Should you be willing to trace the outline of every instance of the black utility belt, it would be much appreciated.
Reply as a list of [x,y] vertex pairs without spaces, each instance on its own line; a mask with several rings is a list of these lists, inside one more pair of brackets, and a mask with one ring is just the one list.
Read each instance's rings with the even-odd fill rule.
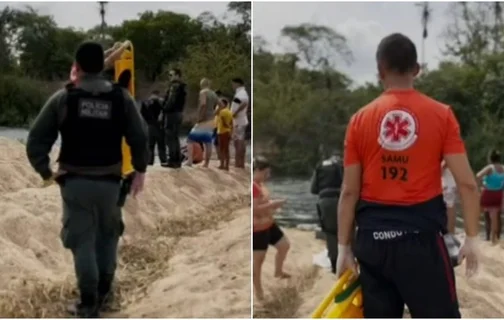
[[98,175],[81,174],[75,173],[66,173],[59,176],[55,179],[58,183],[61,183],[69,179],[84,179],[96,181],[107,181],[120,183],[119,182],[123,179],[119,176],[114,174]]
[[319,194],[319,199],[334,198],[338,198],[340,197],[340,193],[338,192],[336,193],[331,193],[323,194]]
[[336,190],[335,189],[331,190],[323,190],[319,193],[319,197],[320,199],[325,198],[338,198],[340,195],[340,190]]

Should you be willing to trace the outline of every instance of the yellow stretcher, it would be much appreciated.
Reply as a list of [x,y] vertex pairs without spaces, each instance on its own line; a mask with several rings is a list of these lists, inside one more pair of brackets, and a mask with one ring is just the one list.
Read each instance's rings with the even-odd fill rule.
[[[115,81],[118,81],[120,76],[123,71],[128,70],[131,72],[131,79],[129,83],[128,90],[133,97],[135,97],[135,91],[134,56],[134,50],[132,44],[131,47],[124,51],[119,59],[115,61]],[[132,173],[134,170],[132,163],[131,151],[130,148],[126,142],[125,138],[123,138],[122,147],[122,173],[123,177],[125,177]]]
[[336,283],[328,294],[311,315],[311,318],[363,318],[362,300],[362,296],[359,278],[358,276],[354,276],[350,270],[347,270]]

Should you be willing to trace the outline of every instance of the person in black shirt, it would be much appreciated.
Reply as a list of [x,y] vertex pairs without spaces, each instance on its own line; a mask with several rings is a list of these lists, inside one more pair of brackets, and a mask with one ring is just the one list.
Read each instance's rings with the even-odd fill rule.
[[149,138],[149,165],[154,165],[154,153],[156,145],[158,149],[158,156],[162,166],[167,165],[167,159],[165,139],[165,133],[163,132],[162,123],[158,120],[162,110],[162,101],[159,95],[159,90],[154,90],[149,98],[141,104],[141,114],[148,126]]
[[180,168],[181,166],[182,160],[179,135],[180,135],[180,129],[183,118],[183,113],[186,97],[186,84],[181,79],[181,70],[176,68],[171,70],[169,74],[170,78],[170,85],[166,93],[163,108],[163,121],[166,137],[166,144],[169,150],[169,160],[167,166],[173,168]]

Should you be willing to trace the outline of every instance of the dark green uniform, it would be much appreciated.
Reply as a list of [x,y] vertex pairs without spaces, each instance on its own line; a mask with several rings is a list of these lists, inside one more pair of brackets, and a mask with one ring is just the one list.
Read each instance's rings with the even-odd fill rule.
[[80,317],[92,317],[98,315],[98,309],[110,291],[116,268],[118,241],[124,229],[120,208],[118,203],[121,175],[121,141],[124,136],[131,149],[133,167],[138,172],[145,172],[147,165],[147,133],[134,101],[127,91],[96,75],[85,75],[77,86],[70,85],[58,91],[48,100],[33,124],[27,140],[27,154],[31,164],[44,180],[52,176],[48,155],[60,132],[62,142],[59,159],[58,182],[60,186],[63,203],[63,225],[61,236],[64,247],[72,251],[81,299],[76,311]]
[[180,142],[180,130],[183,119],[183,114],[186,98],[186,84],[178,80],[173,80],[170,84],[164,100],[163,113],[164,120],[165,140],[169,154],[168,166],[170,167],[177,168],[181,166],[182,158]]
[[342,179],[342,165],[335,159],[328,159],[318,165],[313,174],[311,185],[311,193],[319,196],[317,207],[317,212],[319,217],[322,230],[325,234],[329,259],[331,260],[332,272],[335,273],[336,262],[338,251],[338,246],[337,233],[338,229],[337,216],[337,210]]
[[165,139],[165,134],[162,125],[159,120],[160,115],[162,110],[162,102],[158,96],[152,95],[149,99],[143,102],[141,106],[141,114],[148,126],[149,140],[149,165],[154,165],[155,151],[156,144],[158,149],[158,156],[162,165],[167,163],[167,159]]

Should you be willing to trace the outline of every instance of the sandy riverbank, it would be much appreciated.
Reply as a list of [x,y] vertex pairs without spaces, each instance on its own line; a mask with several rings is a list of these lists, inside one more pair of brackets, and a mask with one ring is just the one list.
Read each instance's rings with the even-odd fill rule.
[[[129,200],[124,211],[126,231],[121,243],[116,291],[118,312],[106,315],[112,317],[239,317],[248,318],[250,314],[250,172],[240,170],[227,173],[216,169],[188,168],[173,170],[155,167],[148,172],[145,192],[136,200]],[[24,144],[0,137],[0,289],[0,317],[65,317],[63,306],[75,296],[75,282],[71,254],[63,248],[59,239],[61,203],[58,186],[40,189],[40,179],[31,169],[25,157]]]
[[[328,271],[315,267],[312,263],[313,255],[322,251],[326,245],[321,241],[315,239],[314,232],[286,229],[284,231],[291,242],[291,250],[286,261],[286,271],[293,275],[291,280],[277,280],[273,279],[274,249],[270,250],[264,266],[264,283],[267,293],[267,302],[263,304],[254,303],[254,318],[270,317],[289,318],[307,318],[321,301],[335,282],[335,276]],[[494,248],[485,242],[482,246],[481,268],[478,276],[468,281],[464,275],[464,265],[456,268],[456,276],[457,292],[463,318],[504,318],[504,242]]]

